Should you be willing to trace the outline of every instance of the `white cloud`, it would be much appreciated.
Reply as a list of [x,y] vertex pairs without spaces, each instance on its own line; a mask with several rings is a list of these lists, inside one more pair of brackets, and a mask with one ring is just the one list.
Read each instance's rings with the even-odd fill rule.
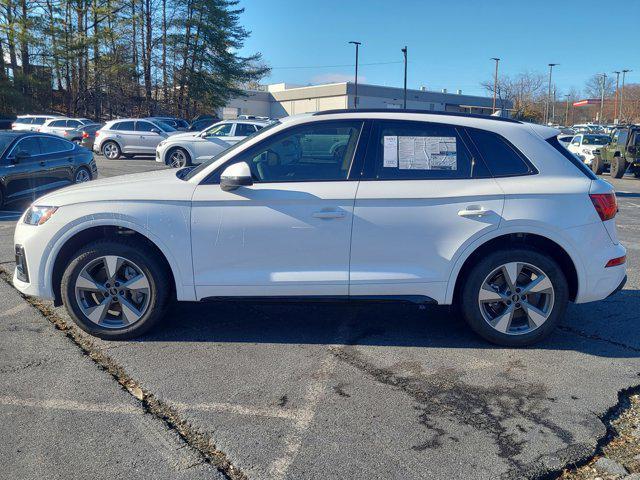
[[[354,82],[355,74],[349,74],[337,72],[330,73],[326,73],[313,76],[310,80],[310,83],[315,84],[333,83],[346,82]],[[358,75],[358,83],[366,83],[366,77],[362,75]]]

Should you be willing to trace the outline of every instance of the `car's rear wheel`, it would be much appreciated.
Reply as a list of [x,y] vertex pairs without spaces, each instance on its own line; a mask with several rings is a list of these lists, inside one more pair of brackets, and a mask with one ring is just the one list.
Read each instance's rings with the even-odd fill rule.
[[116,142],[110,141],[106,141],[102,146],[102,152],[105,157],[109,159],[118,159],[121,155],[121,151],[119,146]]
[[91,175],[90,171],[86,168],[84,167],[80,167],[76,172],[74,177],[74,181],[76,184],[79,183],[83,183],[91,180]]
[[593,172],[597,175],[601,175],[603,173],[604,169],[604,162],[602,158],[599,154],[595,154],[592,160],[591,164],[591,168]]
[[612,177],[617,178],[622,178],[626,172],[627,166],[626,160],[622,156],[618,156],[613,158],[611,162],[610,173]]
[[168,165],[174,168],[182,168],[187,166],[191,164],[191,158],[189,154],[186,150],[182,148],[176,147],[171,150],[168,154]]
[[559,265],[550,257],[536,250],[521,248],[491,253],[485,256],[474,266],[463,280],[463,286],[459,300],[464,318],[474,331],[490,342],[511,347],[528,345],[539,341],[551,333],[558,323],[566,308],[569,296],[567,281]]
[[93,242],[81,250],[73,257],[63,275],[61,289],[63,301],[69,314],[80,328],[92,335],[106,339],[129,339],[145,333],[157,323],[162,316],[170,291],[168,273],[160,261],[147,253],[138,244],[111,240]]

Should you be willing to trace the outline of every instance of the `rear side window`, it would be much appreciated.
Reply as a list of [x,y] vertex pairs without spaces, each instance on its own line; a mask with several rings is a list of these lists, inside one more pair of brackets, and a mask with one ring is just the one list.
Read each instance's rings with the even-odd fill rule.
[[415,180],[471,178],[474,174],[475,161],[455,127],[449,125],[423,122],[399,121],[380,121],[373,137],[373,154],[368,154],[367,177],[382,180]]
[[35,117],[32,123],[38,125],[43,125],[48,119],[44,117]]
[[65,127],[66,125],[66,120],[57,120],[49,123],[49,126],[52,127]]
[[597,176],[592,172],[590,168],[585,165],[580,159],[560,144],[556,136],[554,136],[546,140],[546,141],[575,166],[589,178],[593,180],[597,180]]
[[133,131],[135,130],[134,123],[133,121],[127,121],[123,122],[119,122],[113,125],[110,129],[111,130],[126,131]]
[[494,177],[516,176],[530,174],[533,170],[524,159],[522,155],[502,137],[492,132],[482,130],[468,129],[469,134],[489,170]]
[[44,137],[40,137],[41,148],[43,154],[49,154],[61,152],[69,151],[73,149],[73,144],[64,140],[59,138],[46,137],[42,136]]
[[37,137],[31,136],[22,139],[18,142],[13,151],[14,157],[18,152],[23,152],[27,153],[32,156],[39,155],[41,152],[40,142],[39,142]]

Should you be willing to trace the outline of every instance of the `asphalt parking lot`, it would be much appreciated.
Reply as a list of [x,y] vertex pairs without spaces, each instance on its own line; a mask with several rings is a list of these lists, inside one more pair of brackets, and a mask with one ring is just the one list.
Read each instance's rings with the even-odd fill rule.
[[[620,238],[628,250],[628,282],[623,292],[603,302],[570,306],[560,329],[542,344],[524,350],[494,347],[475,337],[449,309],[383,304],[266,304],[241,302],[173,305],[162,327],[139,341],[109,342],[91,339],[74,328],[63,309],[25,301],[6,281],[13,268],[12,233],[18,213],[0,212],[0,268],[6,272],[0,286],[0,470],[9,478],[177,478],[324,479],[519,478],[541,478],[591,456],[606,433],[608,414],[628,389],[640,386],[640,278],[638,272],[640,245],[640,180],[629,177],[614,181],[621,209],[617,218]],[[149,159],[109,160],[97,159],[101,177],[164,167]]]

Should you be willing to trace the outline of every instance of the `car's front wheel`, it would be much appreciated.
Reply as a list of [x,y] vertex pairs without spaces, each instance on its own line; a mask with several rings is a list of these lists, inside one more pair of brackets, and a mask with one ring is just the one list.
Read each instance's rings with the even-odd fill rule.
[[187,166],[191,164],[191,158],[189,154],[186,150],[182,148],[176,147],[171,150],[168,154],[167,164],[174,168],[182,168]]
[[157,323],[162,316],[170,291],[168,273],[162,263],[147,252],[139,244],[113,240],[105,240],[92,243],[79,251],[71,260],[63,275],[61,289],[63,301],[69,314],[81,329],[95,336],[105,339],[129,339],[145,333]]
[[474,331],[490,342],[511,347],[528,345],[539,341],[551,333],[558,323],[566,308],[569,296],[567,281],[561,268],[552,258],[536,250],[523,248],[494,252],[485,256],[474,265],[463,280],[463,285],[459,299],[464,318]]
[[603,172],[605,167],[604,162],[602,158],[599,154],[594,154],[594,156],[591,163],[591,169],[595,175],[601,175]]
[[617,178],[622,178],[624,175],[628,166],[626,161],[622,156],[618,156],[613,158],[611,162],[610,173],[612,177]]

